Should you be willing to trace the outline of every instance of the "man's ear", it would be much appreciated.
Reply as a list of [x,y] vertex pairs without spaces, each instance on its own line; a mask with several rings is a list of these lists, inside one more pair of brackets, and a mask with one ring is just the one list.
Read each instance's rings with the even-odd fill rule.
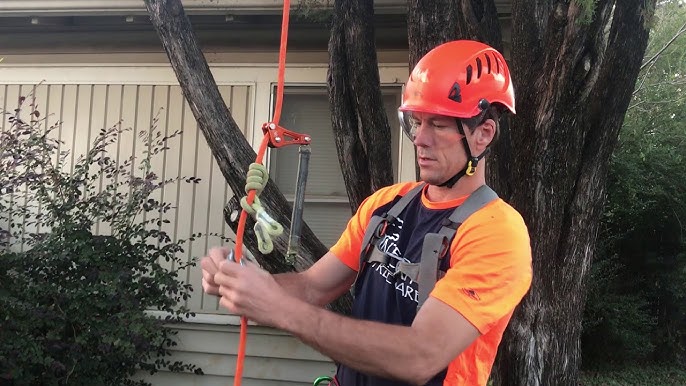
[[495,137],[497,131],[497,127],[495,121],[491,118],[487,119],[478,126],[475,131],[475,149],[479,154],[485,150],[493,141]]

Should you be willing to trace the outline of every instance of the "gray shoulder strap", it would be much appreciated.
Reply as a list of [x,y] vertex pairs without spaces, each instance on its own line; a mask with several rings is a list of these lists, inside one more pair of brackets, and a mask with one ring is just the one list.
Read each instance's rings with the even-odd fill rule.
[[426,184],[424,183],[420,183],[408,192],[388,211],[388,215],[396,218],[405,208],[422,190]]
[[399,201],[386,213],[382,216],[372,216],[365,232],[363,240],[361,244],[361,254],[367,255],[368,250],[374,236],[379,237],[378,232],[379,228],[385,220],[391,222],[397,218],[407,206],[421,191],[426,184],[421,183],[401,197]]
[[438,234],[434,233],[430,233],[426,235],[423,243],[421,259],[419,263],[418,286],[418,309],[423,305],[438,280],[439,270],[439,259],[445,256],[449,251],[450,245],[456,232],[458,227],[471,215],[492,201],[498,198],[497,194],[487,185],[483,185],[470,195],[464,203],[455,209],[449,218],[451,223],[442,227]]
[[498,198],[498,196],[488,185],[483,185],[472,193],[463,204],[456,208],[449,218],[452,222],[460,224],[464,222],[468,217],[492,201]]

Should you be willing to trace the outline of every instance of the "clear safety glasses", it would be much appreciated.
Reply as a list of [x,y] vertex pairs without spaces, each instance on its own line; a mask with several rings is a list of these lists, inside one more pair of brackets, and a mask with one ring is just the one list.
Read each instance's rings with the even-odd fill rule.
[[418,126],[418,121],[413,117],[411,112],[407,112],[398,110],[398,116],[401,127],[403,132],[410,140],[410,141],[414,141]]

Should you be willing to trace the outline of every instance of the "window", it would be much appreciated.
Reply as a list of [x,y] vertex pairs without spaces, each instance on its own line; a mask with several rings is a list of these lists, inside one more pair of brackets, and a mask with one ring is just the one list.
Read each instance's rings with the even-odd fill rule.
[[[311,87],[290,86],[285,88],[280,125],[292,131],[309,134],[312,138],[311,153],[306,190],[303,218],[322,242],[328,247],[332,246],[338,239],[351,216],[350,207],[339,162],[333,134],[327,92],[325,86]],[[295,190],[298,162],[298,149],[296,145],[279,149],[271,153],[270,174],[289,201],[293,201]],[[400,101],[400,87],[388,87],[382,89],[384,104],[392,130],[392,142],[393,174],[397,180],[399,142],[400,130],[397,123],[397,111]]]

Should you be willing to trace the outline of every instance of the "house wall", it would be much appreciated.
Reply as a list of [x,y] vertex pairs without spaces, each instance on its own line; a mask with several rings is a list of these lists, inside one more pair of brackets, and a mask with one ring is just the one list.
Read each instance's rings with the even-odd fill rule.
[[[54,134],[71,153],[65,167],[71,167],[74,158],[88,150],[92,140],[100,129],[118,124],[131,130],[125,133],[114,150],[119,162],[131,156],[141,156],[145,146],[137,134],[149,130],[155,120],[157,129],[167,133],[182,129],[182,134],[172,142],[162,158],[153,163],[153,170],[165,178],[193,175],[203,180],[198,185],[180,184],[166,186],[153,197],[174,203],[178,208],[167,217],[171,222],[164,227],[175,239],[184,239],[197,232],[235,236],[222,220],[222,207],[232,196],[182,94],[175,76],[164,55],[158,52],[93,54],[85,52],[56,55],[32,49],[30,53],[16,52],[6,56],[0,67],[0,109],[13,110],[19,97],[34,94],[46,127],[61,121]],[[186,304],[197,316],[174,328],[178,330],[179,346],[175,347],[173,359],[184,360],[199,365],[207,375],[161,373],[154,376],[139,374],[157,385],[225,385],[232,381],[237,348],[238,318],[219,309],[217,299],[202,294],[199,267],[191,267],[182,275],[196,290]],[[277,72],[275,52],[260,52],[234,56],[230,51],[211,55],[211,69],[224,100],[249,143],[256,149],[262,138],[261,124],[269,119]],[[253,326],[249,329],[248,352],[243,385],[291,385],[308,383],[318,376],[332,374],[332,362],[284,333],[269,328]],[[292,54],[285,73],[287,85],[294,87],[326,87],[326,52],[298,52]],[[410,180],[414,178],[413,146],[406,139],[397,142],[397,180]],[[380,68],[381,84],[399,91],[408,71],[406,64],[381,61]],[[188,244],[184,258],[189,260],[201,257],[209,247],[221,244],[221,240],[208,236]],[[380,53],[382,60],[398,57],[398,52]],[[94,231],[107,234],[106,226],[99,224]],[[346,211],[348,201],[341,201]],[[313,154],[319,150],[314,142]]]
[[[139,373],[137,378],[146,380],[154,385],[213,386],[221,386],[232,385],[234,381],[240,328],[240,319],[234,315],[221,318],[204,315],[195,323],[188,323],[178,326],[177,344],[172,359],[196,364],[203,369],[204,375],[161,372],[154,375]],[[290,386],[310,384],[319,376],[335,374],[335,366],[330,360],[291,336],[274,329],[257,326],[251,324],[248,328],[242,385],[247,386]]]

